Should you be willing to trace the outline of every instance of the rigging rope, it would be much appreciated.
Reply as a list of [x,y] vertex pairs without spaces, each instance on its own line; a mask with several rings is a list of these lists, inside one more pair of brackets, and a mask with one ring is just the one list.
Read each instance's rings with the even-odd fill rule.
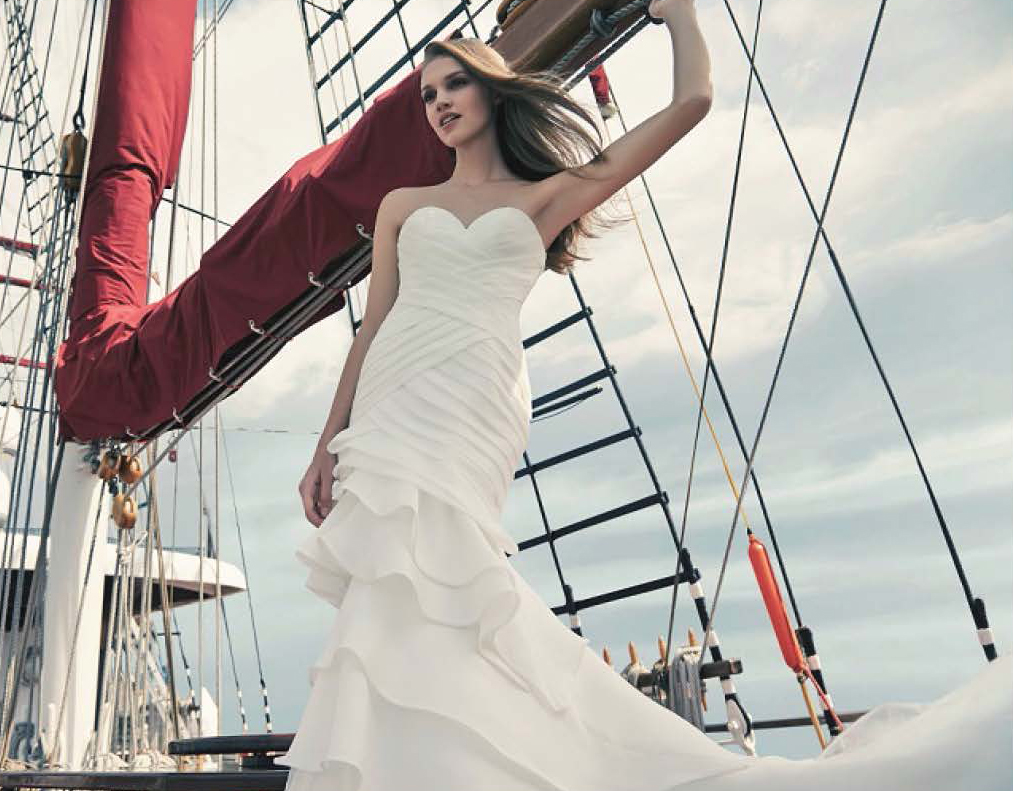
[[91,48],[95,24],[97,10],[99,3],[95,0],[92,6],[92,13],[91,22],[89,26],[88,41],[86,49],[86,57],[81,82],[78,104],[72,120],[75,131],[82,131],[85,127],[85,121],[83,110],[88,74],[88,67],[90,62]]
[[[25,609],[24,628],[21,634],[17,655],[8,663],[5,684],[3,719],[0,728],[0,768],[4,768],[9,760],[11,739],[16,710],[17,694],[20,688],[19,679],[24,665],[28,647],[28,635],[32,627],[42,622],[40,617],[36,622],[37,608],[43,601],[38,592],[45,586],[47,565],[46,558],[55,493],[65,449],[65,442],[61,439],[57,444],[56,459],[52,461],[53,445],[49,447],[50,463],[47,468],[53,470],[47,492],[45,512],[33,576]],[[25,576],[23,565],[18,581]],[[28,541],[22,540],[22,546],[26,545]],[[18,607],[14,613],[21,612]]]
[[[336,54],[336,65],[332,68],[326,45],[326,39],[322,34],[319,38],[321,52],[324,60],[325,74],[333,78],[326,79],[338,121],[337,130],[343,134],[350,128],[350,117],[343,114],[340,108],[348,106],[348,92],[345,79],[345,71],[337,65],[343,60],[341,41],[337,31],[333,25],[328,25],[333,37]],[[351,42],[343,0],[338,0],[341,5],[340,11],[334,11],[333,6],[327,11],[329,20],[338,16],[342,21],[347,46],[348,62],[351,67],[361,113],[365,113],[366,107],[358,75],[355,46]],[[311,66],[311,85],[315,86],[314,97],[320,119],[321,141],[325,146],[328,142],[328,131],[322,120],[322,111],[320,106],[319,83],[313,76]],[[346,299],[349,290],[361,316],[363,311],[361,291],[368,283],[368,277],[359,283],[352,286],[346,293]],[[349,328],[354,338],[358,324],[349,299]],[[320,21],[319,13],[322,9],[315,4],[310,4],[314,10],[314,22],[319,30],[323,30],[323,25]],[[343,104],[339,105],[335,89],[333,76],[339,76]],[[307,42],[307,54],[312,62],[311,45]]]
[[[144,709],[143,702],[148,700],[148,675],[150,641],[149,636],[152,629],[152,558],[154,546],[153,533],[157,511],[154,504],[157,500],[157,476],[153,475],[148,482],[146,504],[146,524],[142,581],[143,587],[140,620],[143,629],[144,639],[138,662],[142,669],[140,694],[139,698],[142,703],[142,713]],[[141,752],[146,754],[151,752],[150,733],[150,718],[142,715],[141,724]],[[149,458],[152,454],[150,448],[146,454]]]
[[[3,745],[0,767],[7,759],[21,672],[33,626],[42,620],[37,610],[45,599],[37,592],[45,583],[45,568],[53,497],[63,455],[63,443],[59,442],[56,465],[52,457],[57,444],[55,411],[48,404],[53,397],[51,370],[48,366],[41,370],[36,368],[29,369],[26,391],[25,405],[39,404],[43,415],[34,424],[34,440],[29,439],[33,426],[31,421],[22,420],[18,440],[18,451],[12,476],[10,506],[4,538],[3,567],[9,570],[0,583],[0,610],[6,612],[10,598],[10,585],[16,569],[17,580],[13,594],[13,610],[19,614],[25,604],[24,627],[18,637],[17,658],[8,661],[3,696],[3,722],[0,739]],[[53,355],[60,323],[62,291],[46,293],[40,301],[33,335],[32,360]],[[27,547],[35,485],[39,475],[39,454],[42,447],[47,447],[45,511],[27,603],[24,602],[24,587],[27,576]],[[21,550],[17,568],[13,561],[13,542],[22,502],[27,502],[21,532]],[[58,280],[62,281],[67,269],[67,256],[55,260]],[[59,231],[59,222],[53,222],[51,227],[54,239]],[[63,211],[56,219],[67,219],[70,211]],[[22,486],[28,478],[27,494],[22,497]],[[6,632],[0,632],[0,647],[5,642]],[[43,439],[43,426],[48,425],[47,437]]]
[[[787,347],[797,318],[798,312],[811,269],[817,244],[822,232],[823,224],[836,181],[865,80],[887,0],[881,0],[874,27],[866,53],[833,169],[801,280],[761,415],[747,463],[739,498],[740,503],[746,491],[760,441],[786,354]],[[704,639],[704,646],[713,630],[713,621],[716,611],[738,522],[738,510],[733,516],[708,619],[707,632]],[[758,84],[766,95],[752,57],[747,51],[747,57]],[[741,31],[726,0],[726,6],[731,14],[741,41]],[[773,111],[768,102],[772,116]]]
[[[217,35],[217,30],[218,26],[222,21],[225,15],[234,3],[234,0],[224,0],[221,7],[216,13],[211,27],[212,35]],[[208,39],[206,31],[194,48],[193,61],[200,55]]]
[[[721,397],[724,408],[744,461],[747,457],[747,450],[735,415],[714,361],[709,351],[710,345],[704,335],[702,327],[668,239],[660,213],[645,175],[641,173],[640,177],[664,242],[699,341],[707,360],[707,371],[712,372],[715,384]],[[753,482],[761,512],[769,534],[774,535],[769,513],[755,472],[751,472],[750,477]],[[678,591],[678,576],[670,607],[667,644],[671,644],[674,622],[674,613]],[[697,395],[700,412],[707,420],[710,431],[714,437],[714,430],[703,404],[703,392],[696,386],[695,377],[690,373]],[[611,93],[611,99],[624,132],[629,130],[616,95]],[[783,560],[779,557],[780,565],[788,588],[790,583]],[[682,546],[686,530],[684,521],[677,543]],[[726,475],[730,475],[727,461],[719,448]],[[739,490],[733,479],[731,485],[734,497],[738,498]],[[689,489],[684,504],[684,520],[687,514]],[[777,545],[775,537],[771,546]]]
[[[987,660],[992,661],[998,656],[988,622],[984,601],[974,596],[947,523],[895,394],[873,344],[846,276],[822,224],[823,215],[818,213],[803,179],[763,82],[750,58],[750,64],[766,104],[811,212],[819,220],[816,233],[796,302],[800,301],[817,239],[823,239],[834,272],[844,292],[846,299],[900,424],[907,443],[915,460],[921,480],[925,488],[977,631],[979,640]],[[862,72],[863,81],[873,45],[885,7],[883,0],[878,13],[875,27]],[[748,51],[733,11],[726,0],[725,4],[735,28],[738,38],[748,57]],[[773,393],[781,363],[779,358],[768,397]],[[790,336],[795,312],[787,330],[781,359]],[[858,98],[856,93],[848,123],[849,128]],[[762,419],[753,447],[758,443],[763,423]],[[833,174],[835,179],[840,159],[840,154]]]
[[[235,654],[223,598],[220,592],[220,580],[219,576],[221,560],[219,553],[220,539],[219,527],[216,522],[214,534],[211,533],[210,518],[201,483],[198,481],[201,510],[208,521],[207,536],[208,545],[207,556],[215,558],[216,574],[216,603],[216,621],[219,615],[222,619],[226,635],[226,640],[233,672],[233,677],[240,709],[240,715],[244,734],[248,729],[241,689],[235,661]],[[194,442],[192,433],[188,432],[192,451],[197,460],[198,449]],[[261,679],[266,704],[266,684],[261,670]],[[220,664],[220,646],[216,650],[216,661]],[[243,553],[244,561],[244,577],[248,570],[245,565],[245,553]],[[220,718],[220,704],[216,701],[219,711]],[[235,499],[235,492],[233,487],[232,494]],[[247,590],[249,590],[249,583],[247,577]],[[237,515],[237,532],[239,527]],[[216,481],[218,473],[216,465]],[[252,618],[252,602],[251,604],[251,620]],[[227,454],[225,459],[228,465]],[[257,649],[259,658],[259,645]],[[205,557],[201,552],[200,557]],[[240,545],[242,550],[241,536]]]
[[572,589],[566,582],[555,544],[555,538],[551,529],[543,500],[529,453],[526,449],[523,453],[524,464],[528,472],[536,503],[557,577],[565,600],[569,608],[569,614],[571,621],[571,627],[579,632],[580,628],[579,613],[573,608]]
[[[705,350],[706,361],[703,386],[694,434],[686,494],[683,528],[685,532],[700,429],[700,419],[713,366],[713,353],[727,264],[729,244],[742,160],[753,82],[753,69],[750,68],[743,105],[743,113],[740,128],[732,186],[722,250],[722,255],[715,297],[710,331]],[[812,666],[811,675],[821,694],[820,699],[824,703],[828,726],[833,736],[839,733],[840,721],[829,716],[834,712],[827,696],[827,687],[819,660],[811,630],[804,625],[792,583],[756,476],[752,473],[751,478],[785,587],[795,620],[798,636],[808,663]],[[764,0],[759,0],[753,35],[751,52],[749,56],[751,64],[755,62]],[[669,628],[671,631],[678,589],[673,591],[673,597]],[[745,450],[738,427],[733,421],[734,431],[745,456]],[[750,527],[746,522],[747,533]]]
[[[27,29],[22,20],[25,12],[13,2],[14,10],[8,9],[8,27],[17,27],[17,35],[12,35],[12,41],[17,40],[21,42],[20,65],[21,69],[19,89],[15,89],[16,99],[21,97],[20,87],[32,84],[38,72],[31,54],[30,34],[34,23],[34,13]],[[32,276],[28,287],[11,309],[7,316],[0,319],[0,327],[4,326],[20,306],[28,300],[40,277],[47,273],[44,263],[46,252],[52,257],[56,255],[55,248],[40,245],[40,249],[32,263]],[[48,112],[44,106],[41,83],[30,108],[23,108],[20,101],[16,101],[16,116],[25,116],[28,109],[34,110],[36,120],[25,135],[30,154],[38,149],[35,144],[36,133],[41,133],[41,119],[48,119]],[[33,205],[37,206],[44,201],[45,205],[40,212],[43,219],[42,225],[51,221],[60,196],[51,186],[49,193]],[[8,170],[17,170],[9,166],[12,153],[15,129],[11,136],[0,194],[1,203],[6,192]],[[19,359],[24,356],[26,345],[24,338],[26,323],[22,322],[19,338],[14,345],[17,351],[14,358]],[[80,31],[71,77],[72,84],[79,61],[83,35]],[[43,76],[47,70],[54,36],[51,29],[46,49]],[[3,103],[6,104],[8,85],[15,77],[15,66],[13,58],[5,86]],[[19,205],[17,225],[22,223],[22,211],[28,196],[27,182]],[[68,115],[73,89],[69,88],[67,95],[63,118],[64,127]],[[7,297],[9,285],[7,280],[0,301],[0,313]],[[54,137],[47,120],[48,132],[40,145],[44,147],[46,142]],[[5,376],[4,383],[13,382],[14,368]],[[13,262],[13,252],[8,260],[7,275],[9,279]],[[82,17],[81,32],[84,28],[85,7]],[[29,235],[34,238],[36,234],[32,229]],[[30,216],[32,206],[27,209]]]
[[[166,577],[164,551],[161,528],[159,501],[157,495],[157,481],[156,474],[152,472],[149,501],[152,512],[151,530],[156,546],[159,568],[160,607],[162,618],[162,626],[165,638],[165,657],[168,679],[168,704],[170,708],[174,740],[180,738],[179,708],[176,696],[176,681],[174,659],[172,648],[172,632],[169,614],[171,607],[171,596]],[[147,464],[151,467],[157,453],[157,439],[147,449]]]
[[228,479],[234,514],[242,568],[246,582],[246,591],[256,660],[265,714],[266,730],[269,733],[273,731],[273,724],[271,720],[269,702],[261,652],[259,637],[252,600],[252,584],[250,579],[238,509],[238,498],[236,494],[234,478],[223,425],[222,441]]
[[[204,675],[205,656],[204,647],[204,601],[205,597],[204,577],[206,549],[205,544],[204,519],[209,517],[204,503],[203,440],[203,430],[198,433],[196,468],[196,490],[197,494],[196,525],[198,546],[197,649],[197,678],[198,702],[197,711],[198,737],[204,736],[204,694],[205,690]],[[201,69],[200,162],[199,168],[200,182],[199,204],[201,211],[205,212],[207,157],[207,47],[200,53]],[[206,251],[204,221],[200,220],[198,227],[198,258]],[[208,32],[207,0],[202,0],[203,35],[207,40]],[[197,421],[198,427],[203,428],[203,417]],[[212,659],[217,665],[217,656]]]
[[[705,418],[716,450],[720,460],[733,497],[737,497],[738,491],[726,457],[709,415],[703,405],[703,394],[694,374],[684,345],[662,285],[638,216],[633,208],[633,202],[628,189],[624,186],[623,191],[631,211],[639,240],[658,295],[663,307],[670,328],[677,345],[684,368],[700,405],[700,410]],[[683,525],[679,545],[683,545],[685,530]],[[742,508],[742,517],[745,523],[749,524],[748,517]],[[666,645],[671,642],[671,633],[669,633]],[[606,125],[606,135],[608,130]]]
[[[360,117],[366,113],[366,105],[359,77],[355,46],[352,42],[344,0],[338,0],[340,11],[340,17],[345,38],[348,60],[357,94]],[[361,290],[367,286],[365,280],[353,286],[351,290],[355,297],[356,303],[360,305],[359,315],[363,315]],[[349,324],[352,335],[356,334],[358,325],[352,310],[349,308]],[[335,29],[334,36],[336,49],[340,59],[341,47],[340,40]],[[344,78],[344,72],[342,72],[342,94],[347,94]],[[322,50],[327,64],[326,47],[321,38]],[[327,65],[327,73],[331,74],[331,67]],[[338,117],[342,118],[343,114],[339,112]],[[344,99],[347,107],[347,98]],[[333,84],[331,88],[333,96]]]
[[[220,418],[220,406],[216,403],[214,410],[214,516],[215,570],[215,595],[218,605],[215,609],[215,681],[216,733],[221,733],[222,641],[222,618],[224,611],[221,583],[221,565],[217,547],[221,547],[219,502],[220,486],[219,464],[220,436],[219,426]],[[216,217],[219,212],[219,158],[218,111],[219,103],[217,25],[212,29],[212,86],[213,92],[212,115],[212,211]],[[218,0],[213,0],[212,10],[214,19],[218,18]],[[219,236],[218,225],[213,223],[213,240],[217,243]]]
[[[333,80],[328,78],[327,82],[336,113],[343,106],[347,106],[348,101],[344,70],[339,70],[340,82],[343,104],[339,104]],[[325,67],[325,74],[332,74],[332,69],[327,50],[325,39],[322,35],[319,39]],[[330,25],[337,54],[337,62],[342,60],[340,39],[336,30]],[[314,5],[314,21],[319,31],[323,28],[319,18],[319,8]],[[342,134],[348,130],[348,117],[340,120],[338,129]],[[338,13],[332,10],[327,13],[331,19]],[[359,98],[360,104],[364,101],[359,91]],[[350,50],[352,59],[354,62],[354,51]],[[327,142],[325,133],[323,143]]]
[[[689,506],[694,477],[702,416],[705,416],[705,399],[713,368],[713,353],[727,264],[729,246],[743,153],[753,79],[753,73],[750,69],[743,106],[732,185],[724,237],[710,330],[704,351],[706,359],[702,389],[699,395],[699,404],[691,450],[681,531],[684,538],[687,527]],[[775,555],[777,560],[797,625],[801,629],[803,622],[797,601],[775,531],[772,524],[756,478],[752,476],[756,493]],[[764,0],[759,0],[753,35],[751,60],[755,60]],[[673,592],[669,624],[668,640],[671,640],[678,589],[677,585]],[[739,434],[737,424],[733,429]],[[748,530],[750,525],[743,520]]]

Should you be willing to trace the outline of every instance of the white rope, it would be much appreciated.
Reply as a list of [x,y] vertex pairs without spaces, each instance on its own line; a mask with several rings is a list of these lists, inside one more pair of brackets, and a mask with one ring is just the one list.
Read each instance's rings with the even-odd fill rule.
[[[137,666],[136,653],[132,632],[133,617],[132,606],[137,579],[134,572],[137,556],[137,548],[141,538],[130,541],[128,545],[129,561],[126,594],[122,616],[123,630],[121,634],[121,640],[124,650],[123,654],[125,674],[123,688],[130,735],[129,756],[136,756],[138,752],[136,716],[137,712],[136,673],[131,670]],[[131,531],[123,530],[129,535]],[[148,513],[150,519],[150,509]]]
[[119,616],[123,591],[123,562],[126,538],[125,531],[119,530],[117,537],[116,563],[113,577],[114,595],[108,616],[104,641],[106,647],[104,667],[99,689],[100,715],[96,734],[91,746],[91,754],[86,756],[85,766],[97,767],[110,755],[112,722],[114,717],[117,680],[116,664],[118,660],[118,646],[115,638],[116,626]]
[[[149,661],[149,641],[146,636],[151,627],[152,601],[151,591],[153,552],[154,543],[152,539],[153,522],[157,513],[153,506],[157,493],[157,479],[153,472],[149,478],[148,493],[147,526],[145,533],[145,548],[143,572],[142,572],[144,584],[141,607],[140,620],[145,637],[138,661],[142,668],[146,668]],[[149,724],[149,717],[141,716],[141,751],[147,754],[151,749]],[[148,695],[148,675],[145,671],[141,678],[141,686],[139,698],[143,707]]]
[[338,0],[342,24],[345,35],[346,45],[349,55],[349,62],[351,66],[354,80],[359,102],[360,115],[365,113],[366,109],[365,102],[359,78],[353,43],[352,42],[347,19],[347,13],[345,7],[344,0]]
[[704,731],[704,719],[702,707],[703,684],[699,670],[701,646],[679,648],[669,668],[669,705],[674,712],[700,730]]
[[[198,737],[204,736],[204,711],[203,707],[204,679],[204,562],[205,553],[202,500],[203,484],[203,431],[199,435],[199,450],[197,458],[197,481],[198,503],[197,515],[198,577],[197,651]],[[207,151],[207,47],[202,47],[200,55],[202,67],[201,88],[200,198],[199,203],[201,214],[199,221],[199,255],[202,256],[205,249],[204,236],[204,224],[206,189]],[[202,0],[202,16],[205,41],[208,35],[208,0]],[[196,422],[200,428],[203,424],[203,415]]]
[[[215,550],[215,680],[216,734],[221,734],[222,688],[222,595],[220,558],[221,544],[219,515],[220,497],[219,465],[220,445],[220,408],[217,402],[214,408],[214,526]],[[219,217],[218,164],[218,72],[217,23],[212,32],[212,85],[213,89],[212,164],[213,216]],[[216,221],[213,225],[213,237],[216,243],[219,235],[219,226]],[[218,17],[218,0],[213,0],[213,10],[216,21]],[[221,758],[215,760],[220,769]]]
[[[339,105],[335,89],[333,75],[327,81],[335,111],[339,113],[342,106],[347,106],[347,95],[343,105]],[[328,56],[325,37],[321,36],[319,40],[321,45],[321,51],[324,59],[325,69],[325,74],[330,75],[331,69],[330,60]],[[331,29],[334,35],[337,56],[336,61],[340,61],[341,55],[340,40],[338,39],[337,32],[331,24]],[[314,21],[319,31],[321,25],[319,15],[320,10],[316,4],[314,4]],[[342,88],[344,88],[344,72],[339,70],[339,74],[342,81]],[[316,84],[314,80],[314,91]],[[335,13],[332,9],[331,14]]]

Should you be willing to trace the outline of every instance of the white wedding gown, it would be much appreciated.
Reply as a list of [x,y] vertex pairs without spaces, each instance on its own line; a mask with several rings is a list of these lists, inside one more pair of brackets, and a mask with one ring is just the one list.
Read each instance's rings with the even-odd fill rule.
[[[290,768],[287,791],[659,791],[700,781],[709,789],[748,778],[759,763],[732,753],[626,683],[556,616],[515,571],[506,556],[518,548],[500,524],[503,502],[528,439],[531,397],[519,326],[521,306],[544,270],[545,250],[533,220],[519,208],[501,205],[466,225],[444,208],[423,205],[404,220],[398,242],[399,294],[363,360],[349,423],[327,446],[337,457],[333,510],[295,553],[310,568],[306,586],[338,608],[322,654],[310,670],[311,693],[290,750],[275,761]],[[768,776],[770,789],[786,787],[778,764]]]

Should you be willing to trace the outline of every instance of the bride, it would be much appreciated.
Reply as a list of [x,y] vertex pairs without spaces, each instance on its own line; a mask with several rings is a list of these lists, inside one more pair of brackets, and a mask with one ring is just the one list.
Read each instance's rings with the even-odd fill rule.
[[[508,562],[518,548],[501,524],[503,502],[527,443],[532,398],[519,326],[520,307],[545,269],[564,274],[578,257],[573,249],[597,208],[659,158],[707,115],[711,102],[710,63],[691,0],[653,0],[648,13],[664,20],[672,39],[674,66],[672,102],[604,149],[579,121],[595,126],[591,114],[566,94],[552,74],[515,74],[495,51],[475,38],[430,42],[418,75],[419,101],[434,134],[455,153],[454,169],[447,182],[427,187],[394,189],[379,204],[373,236],[372,273],[363,321],[348,354],[318,447],[299,487],[305,515],[316,529],[295,551],[308,568],[307,587],[337,608],[321,654],[309,671],[312,689],[290,749],[275,762],[290,767],[287,791],[659,791],[687,784],[749,782],[751,788],[788,789],[790,777],[772,776],[760,787],[751,762],[720,747],[702,732],[632,688],[555,616]],[[819,788],[835,787],[821,774]]]
[[[566,272],[577,257],[572,247],[588,230],[587,215],[656,160],[706,116],[711,102],[710,65],[691,0],[654,0],[648,12],[667,23],[675,55],[672,101],[604,150],[575,117],[594,127],[593,117],[548,74],[515,74],[495,51],[475,38],[430,42],[419,72],[419,102],[435,135],[456,154],[453,174],[442,185],[392,190],[379,204],[373,236],[372,272],[363,322],[350,348],[316,453],[299,487],[307,520],[319,528],[295,553],[310,569],[307,586],[338,608],[322,655],[310,671],[313,688],[290,751],[277,762],[291,766],[288,789],[512,791],[516,789],[659,789],[662,784],[737,768],[736,760],[695,729],[631,688],[553,614],[516,573],[505,556],[518,550],[500,522],[503,500],[527,443],[531,398],[519,327],[520,306],[543,271]],[[628,737],[616,737],[600,729],[626,717]],[[645,728],[655,736],[632,736]]]
[[[588,217],[603,202],[646,169],[703,119],[709,110],[712,94],[708,53],[697,24],[693,0],[653,0],[648,13],[666,20],[675,53],[672,102],[602,151],[595,139],[562,111],[567,109],[593,126],[591,115],[557,86],[551,75],[514,74],[495,50],[474,38],[429,43],[420,72],[420,97],[428,122],[441,141],[455,151],[455,168],[447,182],[430,187],[393,189],[380,203],[374,227],[372,269],[364,318],[351,346],[314,458],[298,487],[307,520],[318,527],[332,506],[331,485],[335,460],[325,446],[338,430],[347,425],[363,360],[398,293],[398,263],[396,247],[401,226],[416,210],[435,207],[450,213],[465,227],[504,206],[514,207],[529,216],[547,250],[546,267],[562,274],[578,257],[571,249],[579,236],[589,234]],[[590,163],[566,168],[566,159],[577,159],[582,149],[594,155]]]

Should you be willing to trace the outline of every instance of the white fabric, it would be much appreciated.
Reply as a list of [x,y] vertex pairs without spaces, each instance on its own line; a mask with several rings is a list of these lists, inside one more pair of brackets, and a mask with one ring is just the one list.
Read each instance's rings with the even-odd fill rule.
[[327,447],[337,455],[334,508],[295,552],[309,568],[306,586],[338,608],[324,650],[310,671],[312,690],[290,750],[275,761],[291,767],[287,791],[662,791],[695,781],[749,777],[757,763],[731,753],[627,684],[552,613],[516,572],[505,555],[518,549],[501,524],[502,505],[528,438],[531,397],[518,320],[521,306],[543,270],[545,255],[535,224],[522,210],[506,206],[487,211],[466,227],[446,209],[425,205],[406,218],[398,242],[400,293],[364,358],[349,425]]
[[1009,654],[982,668],[972,680],[930,705],[886,704],[877,707],[849,727],[818,758],[796,761],[775,757],[754,759],[749,771],[693,782],[683,787],[687,791],[1009,791],[1013,786],[1013,660]]

